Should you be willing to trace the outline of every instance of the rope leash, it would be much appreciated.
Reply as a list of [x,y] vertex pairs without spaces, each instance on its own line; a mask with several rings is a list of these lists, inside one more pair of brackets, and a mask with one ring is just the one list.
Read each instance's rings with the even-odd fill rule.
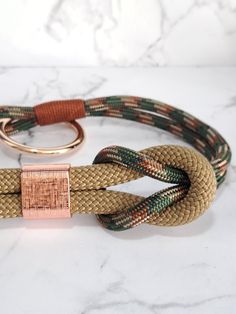
[[[231,156],[230,148],[227,143],[217,131],[189,114],[171,106],[154,100],[127,96],[115,96],[85,100],[70,100],[49,102],[32,107],[13,107],[5,106],[0,108],[0,119],[11,119],[6,125],[6,135],[12,135],[31,128],[37,125],[44,125],[73,120],[88,116],[104,116],[128,119],[160,128],[180,137],[196,148],[199,152],[192,149],[172,145],[148,148],[140,152],[136,152],[124,147],[114,146],[105,148],[95,157],[93,166],[71,167],[69,172],[70,180],[71,214],[78,213],[94,213],[105,228],[113,230],[124,230],[138,225],[144,222],[157,225],[170,226],[188,223],[203,213],[210,205],[214,197],[216,188],[224,181]],[[5,218],[22,216],[21,193],[21,169],[0,169],[0,217]],[[146,198],[122,192],[110,191],[105,188],[137,179],[144,176],[148,176],[172,184],[169,188],[156,193]]]

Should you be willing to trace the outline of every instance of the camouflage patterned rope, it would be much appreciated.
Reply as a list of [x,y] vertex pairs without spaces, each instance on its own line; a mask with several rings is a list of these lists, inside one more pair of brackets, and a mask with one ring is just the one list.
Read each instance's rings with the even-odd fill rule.
[[[127,96],[113,96],[87,100],[83,102],[86,116],[105,116],[132,120],[160,128],[180,137],[197,149],[201,154],[190,149],[171,146],[162,147],[140,152],[136,152],[124,147],[114,146],[103,149],[95,158],[92,170],[99,178],[100,167],[112,167],[117,165],[118,172],[127,171],[121,182],[126,182],[144,175],[172,184],[169,188],[156,193],[145,199],[138,197],[134,198],[123,207],[117,210],[94,211],[101,223],[107,228],[113,230],[124,230],[146,222],[158,225],[176,225],[192,221],[201,214],[209,205],[214,196],[215,186],[214,179],[218,188],[224,180],[231,157],[231,152],[228,144],[217,131],[191,115],[181,110],[160,102],[150,99]],[[15,120],[7,128],[8,134],[12,135],[21,131],[28,130],[40,123],[33,107],[12,107],[6,106],[0,108],[0,118],[9,117]],[[108,195],[112,191],[99,190],[118,183],[112,179],[110,183],[87,188],[95,195],[98,191],[102,195]],[[129,196],[117,193],[113,195],[119,195],[119,202]],[[77,212],[77,198],[76,196],[73,212]],[[75,193],[81,193],[81,186]],[[88,212],[81,208],[78,212]],[[201,197],[197,201],[198,193]]]

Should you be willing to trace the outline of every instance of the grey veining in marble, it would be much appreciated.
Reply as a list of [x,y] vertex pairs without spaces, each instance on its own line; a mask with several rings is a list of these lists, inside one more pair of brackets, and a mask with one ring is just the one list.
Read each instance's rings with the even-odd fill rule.
[[102,0],[47,0],[38,1],[13,0],[0,2],[0,66],[55,66],[151,66],[224,66],[236,64],[236,0],[183,0],[179,1],[165,0],[147,0],[143,1],[133,0]]
[[[163,228],[146,225],[124,232],[110,232],[101,228],[94,216],[76,215],[71,220],[27,221],[20,219],[8,219],[0,221],[0,276],[1,314],[115,314],[119,313],[166,314],[230,314],[234,313],[236,305],[236,252],[235,248],[236,228],[235,194],[236,190],[236,150],[235,131],[236,109],[235,103],[236,95],[236,68],[134,68],[130,69],[100,68],[67,68],[63,67],[33,68],[23,68],[5,67],[0,69],[1,103],[8,105],[14,104],[31,105],[50,99],[82,97],[86,98],[119,94],[137,95],[161,100],[186,110],[217,128],[230,143],[233,153],[232,162],[225,185],[219,190],[215,201],[205,215],[188,225],[172,228]],[[69,162],[73,165],[91,164],[98,151],[108,145],[116,144],[126,146],[138,150],[149,146],[173,143],[184,144],[180,140],[162,131],[130,121],[102,118],[87,118],[80,121],[85,129],[87,137],[85,144],[81,150],[71,155],[53,159],[54,162]],[[58,125],[42,128],[38,127],[16,137],[17,140],[32,145],[55,145],[64,143],[74,136],[66,126]],[[143,195],[149,195],[163,187],[162,183],[145,178],[128,184],[118,186],[113,188]],[[1,167],[18,167],[23,163],[36,161],[33,158],[14,153],[1,145],[0,155]],[[53,10],[51,20],[64,4],[60,2]],[[43,158],[40,162],[49,162],[48,158]]]

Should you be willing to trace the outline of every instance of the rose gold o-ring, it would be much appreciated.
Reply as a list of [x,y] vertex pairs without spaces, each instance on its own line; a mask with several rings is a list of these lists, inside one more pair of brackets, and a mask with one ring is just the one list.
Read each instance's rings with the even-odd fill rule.
[[44,147],[40,148],[33,147],[18,143],[12,139],[7,135],[6,130],[7,124],[13,119],[9,118],[2,118],[4,119],[0,119],[0,140],[12,148],[23,153],[42,155],[59,155],[70,152],[76,148],[78,148],[81,143],[83,142],[84,138],[84,132],[82,128],[76,121],[72,121],[68,122],[76,132],[77,135],[75,139],[71,142],[67,144],[59,146],[48,148]]

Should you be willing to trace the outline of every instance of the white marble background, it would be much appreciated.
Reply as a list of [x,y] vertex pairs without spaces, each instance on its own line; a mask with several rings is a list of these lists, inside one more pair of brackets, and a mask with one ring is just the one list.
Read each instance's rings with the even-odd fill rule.
[[[41,0],[0,0],[0,103],[7,105],[32,105],[52,99],[83,98],[111,95],[137,95],[161,100],[188,111],[212,125],[228,140],[233,152],[233,158],[225,184],[218,191],[215,201],[205,215],[188,225],[172,228],[163,228],[145,225],[121,233],[107,231],[100,226],[93,215],[76,215],[71,220],[27,221],[20,219],[5,219],[0,221],[0,314],[197,314],[234,314],[236,307],[236,206],[235,202],[236,186],[236,147],[235,132],[236,108],[236,0]],[[149,146],[172,143],[183,144],[180,140],[162,131],[130,121],[102,118],[87,118],[80,121],[86,132],[87,137],[83,148],[76,153],[51,160],[43,158],[40,162],[69,162],[73,165],[91,164],[98,151],[108,145],[117,144],[139,150]],[[16,137],[18,141],[38,146],[63,144],[74,136],[67,128],[60,125],[34,129]],[[147,196],[162,188],[163,184],[146,178],[113,188]],[[0,151],[1,168],[18,167],[27,162],[36,162],[34,158],[12,152],[1,144]]]
[[105,66],[156,66],[160,65],[181,66],[223,66],[236,64],[236,0],[102,0],[9,0],[0,2],[0,66],[7,66]]
[[[25,221],[21,218],[0,220],[0,313],[5,314],[197,314],[234,314],[236,306],[236,215],[235,204],[236,182],[236,149],[235,132],[236,110],[236,68],[149,68],[115,69],[93,68],[0,68],[1,102],[5,104],[20,104],[31,105],[49,99],[80,97],[84,98],[116,94],[131,94],[163,100],[190,112],[215,127],[228,140],[233,152],[233,159],[225,184],[217,193],[216,199],[209,210],[201,217],[190,224],[173,228],[158,227],[145,225],[123,232],[113,232],[103,229],[93,215],[75,215],[71,220],[37,221]],[[50,160],[42,159],[43,162],[69,162],[73,165],[91,164],[94,157],[100,149],[113,144],[123,145],[138,150],[150,146],[171,143],[184,144],[180,140],[169,134],[151,127],[129,121],[106,118],[87,118],[80,121],[86,131],[87,139],[82,149],[72,155]],[[16,136],[17,140],[33,145],[53,145],[65,143],[72,135],[67,128],[59,126],[35,127],[31,132]],[[160,189],[164,185],[147,178],[115,188],[146,196]],[[14,153],[1,145],[0,154],[1,167],[19,167],[22,163],[35,162],[35,158],[31,158]]]

